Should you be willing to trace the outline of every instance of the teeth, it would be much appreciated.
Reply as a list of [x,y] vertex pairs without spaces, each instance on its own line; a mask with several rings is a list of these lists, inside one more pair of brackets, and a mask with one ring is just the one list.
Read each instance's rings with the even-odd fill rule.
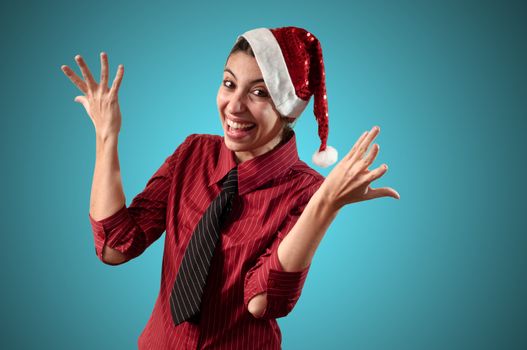
[[249,123],[251,124],[243,124],[231,121],[232,120],[227,119],[227,123],[231,128],[240,129],[246,129],[251,127],[255,124]]

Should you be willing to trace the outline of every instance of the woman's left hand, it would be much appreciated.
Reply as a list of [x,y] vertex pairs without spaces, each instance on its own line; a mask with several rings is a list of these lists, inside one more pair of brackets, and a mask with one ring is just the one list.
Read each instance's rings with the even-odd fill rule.
[[321,197],[330,201],[331,206],[338,210],[347,204],[388,196],[400,199],[399,193],[390,187],[376,188],[370,188],[370,183],[381,177],[387,170],[387,165],[383,164],[379,167],[370,171],[368,168],[373,162],[379,150],[379,144],[374,144],[367,155],[365,154],[371,143],[381,130],[378,126],[374,126],[369,132],[365,132],[356,142],[350,151],[334,168],[326,178],[319,189]]

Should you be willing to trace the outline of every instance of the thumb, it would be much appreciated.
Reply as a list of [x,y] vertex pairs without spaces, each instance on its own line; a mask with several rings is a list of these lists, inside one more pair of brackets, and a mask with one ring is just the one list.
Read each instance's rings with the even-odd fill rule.
[[82,103],[83,100],[85,100],[85,97],[83,96],[76,96],[74,99],[75,102]]
[[81,104],[88,110],[88,102],[85,96],[76,96],[74,99],[74,101]]
[[368,193],[367,192],[368,199],[371,199],[383,197],[392,197],[396,199],[400,199],[400,196],[398,192],[393,189],[389,187],[384,187],[380,188],[369,188]]

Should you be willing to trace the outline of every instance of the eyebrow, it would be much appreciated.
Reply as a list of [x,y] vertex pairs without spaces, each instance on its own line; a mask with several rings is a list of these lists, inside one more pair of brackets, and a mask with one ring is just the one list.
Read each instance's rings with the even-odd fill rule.
[[[250,84],[258,83],[260,82],[264,82],[264,79],[257,79],[252,81],[251,80]],[[224,71],[228,72],[232,75],[233,75],[235,79],[237,79],[235,74],[228,68],[225,68]]]

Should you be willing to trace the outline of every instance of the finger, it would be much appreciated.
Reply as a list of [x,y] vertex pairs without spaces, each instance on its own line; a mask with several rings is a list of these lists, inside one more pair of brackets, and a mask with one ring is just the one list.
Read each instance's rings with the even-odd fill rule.
[[376,143],[375,143],[370,149],[365,159],[365,166],[366,168],[370,166],[373,162],[378,154],[380,147],[380,145]]
[[379,178],[383,175],[384,175],[388,168],[386,164],[382,164],[382,165],[375,169],[370,171],[363,171],[363,176],[366,182],[370,183],[378,179]]
[[[376,179],[377,174],[373,171],[369,171],[368,168],[373,162],[377,155],[380,147],[378,144],[374,144],[366,157],[353,162],[351,168],[351,172],[353,173],[366,174],[366,177],[370,182]],[[386,170],[382,166],[377,169]]]
[[95,90],[97,84],[94,79],[86,63],[83,58],[79,55],[78,55],[74,57],[81,70],[83,76],[88,88],[88,90]]
[[355,143],[352,148],[344,158],[345,159],[350,159],[352,155],[353,155],[356,150],[358,146],[366,136],[368,133],[368,131],[365,131],[359,138]]
[[88,110],[89,112],[89,104],[87,98],[84,96],[76,96],[74,99],[74,101],[83,105],[87,112]]
[[124,72],[124,67],[121,63],[118,67],[115,79],[114,80],[111,89],[111,93],[116,94],[117,96],[119,88],[120,87]]
[[61,68],[62,70],[65,74],[82,92],[86,94],[87,92],[87,88],[86,84],[72,69],[65,65],[62,65]]
[[101,52],[100,56],[101,62],[101,73],[100,84],[106,91],[108,88],[108,58],[106,53],[105,52]]
[[400,196],[398,192],[393,189],[389,187],[383,187],[381,188],[370,188],[367,194],[367,199],[372,199],[382,197],[392,197],[396,199],[400,199]]
[[374,126],[370,131],[368,134],[362,141],[357,149],[357,151],[352,158],[354,160],[361,159],[369,147],[370,144],[380,131],[380,129],[378,126]]

